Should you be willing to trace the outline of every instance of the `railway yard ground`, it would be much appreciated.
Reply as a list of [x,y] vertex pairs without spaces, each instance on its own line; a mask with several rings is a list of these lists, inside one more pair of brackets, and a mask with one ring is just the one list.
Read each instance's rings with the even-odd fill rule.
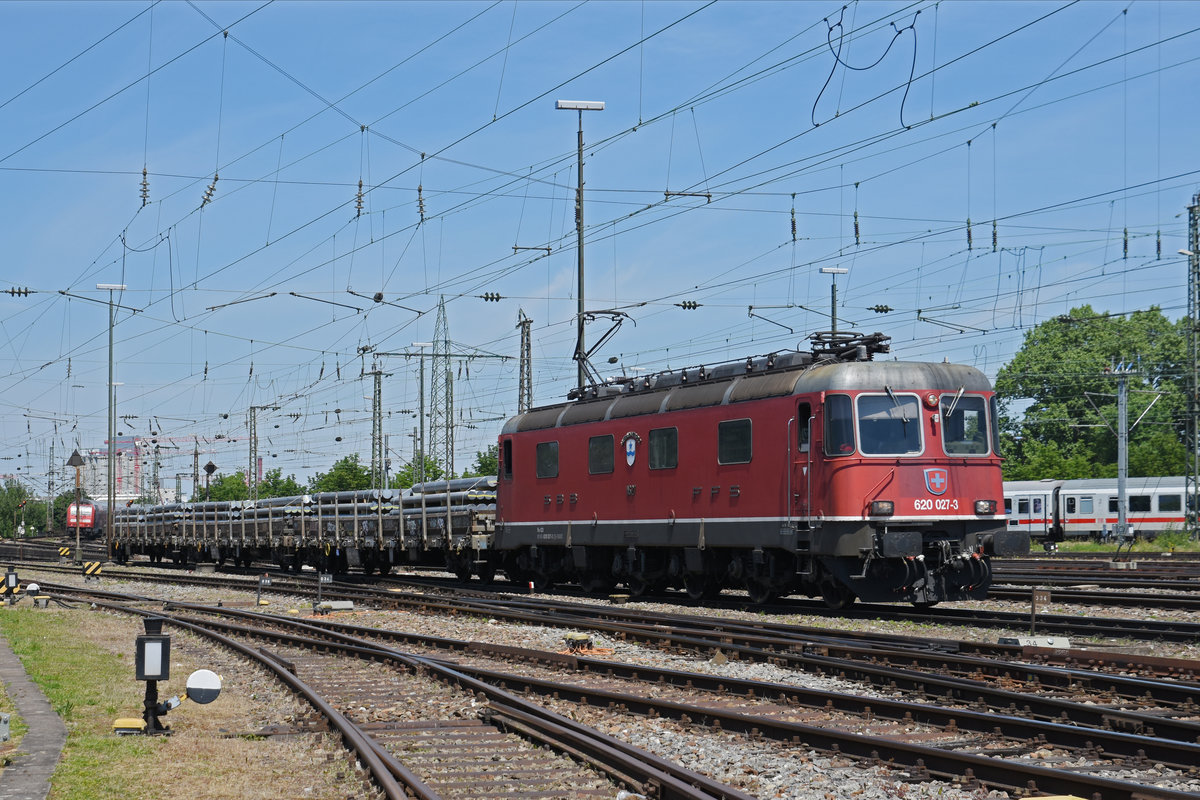
[[[99,581],[86,582],[76,571],[20,564],[21,582],[37,581],[53,602],[36,609],[29,598],[0,609],[0,631],[67,725],[68,739],[50,786],[50,800],[88,798],[606,797],[851,799],[1020,797],[1028,792],[1110,798],[1200,798],[1200,637],[1190,633],[1197,615],[1187,607],[1119,606],[1084,597],[1040,609],[1044,625],[1121,618],[1149,626],[1144,633],[1078,633],[1058,650],[998,647],[1000,637],[1028,635],[1028,599],[959,603],[894,618],[855,607],[842,616],[802,602],[754,609],[736,599],[703,610],[679,599],[529,595],[503,583],[492,593],[454,590],[452,582],[399,576],[371,585],[338,582],[323,588],[327,599],[352,598],[353,608],[315,616],[314,575],[280,578],[260,589],[254,577],[106,566]],[[224,680],[220,698],[207,706],[186,702],[162,718],[172,736],[113,736],[114,719],[140,716],[145,685],[134,679],[134,645],[145,617],[162,615],[171,638],[170,679],[160,687],[160,698],[181,694],[191,671],[210,668]],[[14,713],[13,741],[0,745],[4,765],[19,763],[28,726]],[[630,746],[653,757],[636,768],[604,752]],[[314,690],[330,711],[318,713],[295,684]],[[967,616],[976,611],[1014,614],[977,625]],[[407,789],[390,788],[381,775],[416,781]],[[17,712],[13,699],[0,693],[0,714]],[[998,763],[1027,769],[1027,775],[991,770]],[[1182,635],[1158,636],[1153,625]]]

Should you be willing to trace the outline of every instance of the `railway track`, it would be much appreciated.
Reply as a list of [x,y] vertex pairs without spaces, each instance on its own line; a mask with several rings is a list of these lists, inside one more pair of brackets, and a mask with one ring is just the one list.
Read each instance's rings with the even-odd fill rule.
[[309,702],[320,720],[307,720],[298,730],[309,730],[324,725],[340,734],[348,749],[370,772],[372,785],[389,798],[481,800],[514,793],[529,797],[611,797],[624,790],[636,796],[650,793],[665,800],[752,800],[748,795],[549,712],[534,703],[433,662],[404,653],[382,650],[366,641],[316,639],[304,623],[275,619],[272,625],[245,626],[212,617],[145,610],[143,597],[65,588],[54,595],[60,599],[85,600],[113,611],[163,617],[169,624],[213,640],[266,669]]
[[[510,648],[491,648],[480,642],[435,641],[428,636],[341,625],[331,620],[300,621],[238,610],[195,605],[172,605],[169,616],[195,626],[199,616],[221,615],[226,635],[250,636],[275,643],[274,652],[302,673],[311,657],[280,648],[317,648],[381,662],[403,664],[429,675],[455,675],[476,693],[519,691],[558,698],[553,703],[582,706],[598,726],[613,713],[674,720],[689,727],[706,726],[776,741],[785,749],[798,744],[904,770],[915,780],[939,777],[980,781],[986,785],[1114,798],[1195,796],[1195,764],[1200,763],[1196,741],[1173,740],[1157,730],[1138,733],[1081,727],[1079,703],[1062,705],[1062,720],[1040,720],[994,708],[968,709],[930,706],[928,694],[918,692],[919,700],[855,693],[820,693],[786,684],[748,681],[618,664],[606,660]],[[747,646],[725,644],[721,651],[739,659],[748,655]],[[959,677],[944,679],[974,691],[978,682]],[[418,648],[444,652],[440,657],[412,654]],[[893,693],[912,693],[908,686],[888,686]],[[676,637],[669,645],[677,649],[687,644]]]

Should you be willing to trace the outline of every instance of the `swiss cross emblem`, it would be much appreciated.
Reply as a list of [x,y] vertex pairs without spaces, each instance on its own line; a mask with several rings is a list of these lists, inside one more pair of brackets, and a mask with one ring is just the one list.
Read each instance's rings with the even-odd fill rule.
[[931,494],[938,495],[942,495],[946,490],[948,486],[948,470],[943,468],[924,469],[925,481],[927,489]]

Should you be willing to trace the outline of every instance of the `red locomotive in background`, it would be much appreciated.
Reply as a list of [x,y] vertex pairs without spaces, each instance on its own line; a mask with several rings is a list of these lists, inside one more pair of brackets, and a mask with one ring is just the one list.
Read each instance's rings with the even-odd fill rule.
[[82,500],[77,507],[75,502],[70,503],[67,508],[67,535],[74,535],[76,528],[79,528],[80,536],[86,538],[96,538],[104,536],[107,522],[107,511],[105,506],[90,500]]
[[886,336],[816,335],[813,351],[776,354],[708,369],[701,367],[592,387],[582,399],[529,411],[509,420],[501,432],[496,534],[492,553],[511,576],[540,585],[573,580],[596,592],[623,582],[635,594],[675,584],[699,600],[728,587],[745,587],[756,602],[792,593],[821,597],[835,609],[860,598],[867,601],[906,601],[926,606],[942,601],[985,597],[991,576],[988,556],[1028,553],[1028,536],[1006,529],[994,397],[985,375],[971,367],[951,364],[872,361],[874,354],[888,351]]

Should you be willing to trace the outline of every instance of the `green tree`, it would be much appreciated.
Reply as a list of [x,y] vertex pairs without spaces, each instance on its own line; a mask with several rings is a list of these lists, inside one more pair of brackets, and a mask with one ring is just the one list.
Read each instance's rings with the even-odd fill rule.
[[306,492],[306,488],[296,481],[294,473],[283,478],[281,469],[275,468],[266,472],[258,487],[258,494],[259,498],[272,497],[288,497],[302,495]]
[[310,480],[309,489],[313,492],[329,492],[365,489],[371,488],[371,476],[369,467],[361,464],[359,455],[355,453],[338,461],[333,465],[328,473],[318,473]]
[[0,489],[0,535],[4,538],[14,538],[21,522],[22,512],[25,513],[26,530],[30,529],[32,519],[34,528],[40,530],[44,522],[38,523],[39,519],[44,521],[45,510],[43,505],[39,507],[40,517],[31,517],[32,511],[32,497],[26,488],[16,480],[8,479]]
[[[419,467],[416,463],[410,462],[398,469],[389,484],[390,488],[408,488],[420,481],[420,472]],[[433,481],[442,480],[446,475],[445,471],[438,461],[431,456],[425,455],[425,481]]]
[[492,444],[482,451],[477,451],[474,462],[470,468],[462,473],[462,477],[493,477],[498,476],[499,468],[499,451],[498,444]]
[[1116,476],[1117,381],[1113,367],[1129,368],[1129,425],[1133,425],[1157,394],[1159,398],[1131,432],[1129,452],[1130,474],[1144,476],[1179,475],[1184,471],[1184,372],[1186,345],[1184,322],[1172,323],[1157,307],[1123,316],[1101,315],[1085,304],[1066,315],[1042,323],[1026,333],[1022,348],[998,373],[996,383],[1002,414],[1006,480],[1109,477]]
[[[208,489],[208,499],[212,501],[235,501],[248,499],[249,495],[244,471],[240,470],[231,475],[218,474],[209,480]],[[205,486],[198,486],[194,500],[201,501],[205,498]]]

